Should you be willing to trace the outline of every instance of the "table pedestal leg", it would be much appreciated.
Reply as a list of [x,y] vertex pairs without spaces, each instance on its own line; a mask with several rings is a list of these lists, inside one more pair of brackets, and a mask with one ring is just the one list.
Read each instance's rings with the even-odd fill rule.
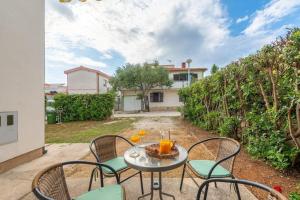
[[140,199],[141,199],[147,196],[150,196],[150,199],[153,200],[153,191],[158,189],[159,191],[159,196],[160,200],[163,200],[163,195],[170,197],[174,200],[175,200],[175,196],[172,195],[167,193],[162,192],[162,179],[161,172],[159,172],[159,184],[158,188],[155,188],[154,185],[154,181],[153,172],[151,172],[151,189],[150,193],[145,194],[137,198]]

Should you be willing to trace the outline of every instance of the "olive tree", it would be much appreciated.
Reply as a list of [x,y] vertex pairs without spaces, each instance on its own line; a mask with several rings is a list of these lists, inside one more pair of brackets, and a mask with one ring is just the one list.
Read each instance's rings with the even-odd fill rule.
[[114,89],[121,91],[128,89],[137,91],[141,99],[142,103],[141,110],[150,111],[149,104],[149,94],[151,89],[156,88],[172,87],[172,82],[169,78],[167,70],[159,65],[158,62],[156,62],[152,64],[147,63],[141,64],[126,64],[125,66],[118,68],[116,72],[114,77],[110,81],[110,82]]

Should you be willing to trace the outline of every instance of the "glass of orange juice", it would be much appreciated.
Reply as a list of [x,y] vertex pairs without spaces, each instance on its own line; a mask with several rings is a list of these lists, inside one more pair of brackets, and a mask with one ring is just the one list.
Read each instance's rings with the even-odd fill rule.
[[160,139],[160,154],[167,154],[171,151],[172,143],[171,141],[166,139],[162,139],[161,141]]
[[139,136],[144,136],[146,133],[146,131],[144,130],[140,130],[138,133]]
[[142,140],[146,133],[146,131],[144,130],[139,130],[138,132],[138,136],[139,135],[141,139],[141,143],[143,143],[143,141]]
[[139,156],[140,155],[138,151],[137,152],[137,148],[136,146],[140,140],[140,136],[138,135],[133,135],[130,137],[130,141],[135,144],[134,145],[133,151],[130,155],[130,156],[135,158]]

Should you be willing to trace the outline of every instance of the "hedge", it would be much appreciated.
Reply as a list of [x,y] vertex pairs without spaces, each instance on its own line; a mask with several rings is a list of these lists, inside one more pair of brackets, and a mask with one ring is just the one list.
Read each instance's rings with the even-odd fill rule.
[[180,90],[179,94],[184,102],[184,106],[182,110],[184,116],[195,124],[207,130],[211,130],[220,134],[220,135],[234,138],[244,143],[249,153],[255,157],[263,159],[278,169],[285,169],[297,165],[297,157],[299,157],[299,140],[295,139],[300,131],[300,115],[298,115],[300,107],[300,95],[299,91],[300,85],[300,29],[296,29],[290,30],[286,36],[279,38],[271,44],[265,46],[255,54],[240,59],[231,63],[220,70],[216,71],[210,75],[186,88]]
[[62,94],[57,94],[54,98],[55,101],[54,106],[57,109],[63,109],[62,117],[62,121],[68,122],[69,121],[97,120],[102,120],[106,119],[112,115],[114,104],[115,95],[111,93],[105,94],[76,94],[72,95]]

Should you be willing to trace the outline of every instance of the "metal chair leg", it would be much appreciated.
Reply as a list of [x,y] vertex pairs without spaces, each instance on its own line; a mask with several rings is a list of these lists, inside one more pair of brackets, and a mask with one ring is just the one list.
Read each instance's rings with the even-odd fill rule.
[[185,173],[186,164],[184,164],[183,169],[181,180],[180,187],[180,191],[182,191],[183,182]]
[[209,185],[208,183],[206,187],[205,187],[204,200],[208,199],[207,198],[209,186]]
[[98,168],[94,168],[92,171],[90,178],[88,190],[89,192],[91,190],[93,178],[95,174],[94,174]]
[[238,200],[242,200],[241,199],[239,188],[237,183],[234,183],[234,187],[237,194]]
[[218,188],[217,185],[216,181],[215,183],[214,181],[215,188]]
[[143,180],[142,176],[142,172],[140,171],[139,173],[140,177],[141,191],[143,195],[144,193]]

